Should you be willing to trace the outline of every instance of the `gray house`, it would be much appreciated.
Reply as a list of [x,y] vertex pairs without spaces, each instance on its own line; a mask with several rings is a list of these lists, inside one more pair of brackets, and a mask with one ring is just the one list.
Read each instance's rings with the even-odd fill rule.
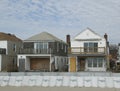
[[17,52],[18,54],[20,47],[21,49],[22,44],[22,40],[15,36],[15,35],[8,33],[4,33],[0,32],[0,71],[16,71],[17,69]]
[[51,34],[46,32],[42,32],[42,33],[35,35],[25,40],[24,41],[23,47],[20,51],[18,56],[18,60],[17,65],[19,69],[19,71],[67,71],[66,65],[68,64],[67,53],[67,44],[63,41],[59,39]]

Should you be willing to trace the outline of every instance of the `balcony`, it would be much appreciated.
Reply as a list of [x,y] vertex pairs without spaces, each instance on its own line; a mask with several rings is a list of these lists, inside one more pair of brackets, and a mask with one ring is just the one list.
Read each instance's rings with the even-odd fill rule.
[[106,48],[104,47],[71,47],[73,48],[69,48],[68,51],[69,54],[105,54],[106,52]]
[[32,49],[29,48],[25,49],[21,49],[19,52],[19,54],[53,54],[53,50],[50,49],[52,48],[46,49]]
[[6,49],[2,48],[0,48],[0,54],[6,54]]

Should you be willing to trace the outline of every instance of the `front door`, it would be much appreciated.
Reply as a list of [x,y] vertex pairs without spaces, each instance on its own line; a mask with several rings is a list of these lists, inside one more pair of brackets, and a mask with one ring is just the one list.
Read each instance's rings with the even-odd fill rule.
[[25,70],[25,59],[19,59],[19,72],[24,72]]
[[80,58],[80,71],[84,71],[85,69],[85,59],[84,58]]

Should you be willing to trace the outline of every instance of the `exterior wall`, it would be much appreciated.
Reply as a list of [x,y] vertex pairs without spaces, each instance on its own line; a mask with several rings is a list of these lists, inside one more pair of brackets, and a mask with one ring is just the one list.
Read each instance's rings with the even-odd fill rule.
[[103,39],[99,41],[71,41],[71,47],[84,47],[84,43],[87,42],[97,42],[98,43],[98,47],[106,47],[106,43],[105,39]]
[[8,41],[8,46],[7,44],[8,50],[8,55],[14,56],[18,55],[16,54],[19,53],[19,50],[22,46],[22,42],[20,42]]
[[[63,71],[67,71],[68,70],[67,65],[68,67],[68,58],[63,56],[54,56],[53,59],[54,57],[55,66],[55,70],[62,72]],[[66,70],[66,68],[67,68],[67,69]]]
[[[39,58],[50,58],[50,56],[48,57],[49,56],[37,55],[29,55],[25,54],[27,55],[18,55],[17,64],[18,69],[20,66],[22,66],[25,68],[25,71],[30,71],[31,69],[31,58],[29,57],[35,58],[33,59],[37,58],[41,59]],[[19,65],[19,63],[20,59],[24,59],[25,61],[25,65],[23,66],[23,65]],[[38,61],[40,61],[39,59]]]
[[[67,71],[68,67],[66,70],[66,66],[68,66],[68,58],[64,56],[47,56],[41,55],[42,56],[38,55],[40,56],[36,55],[38,56],[32,55],[18,55],[17,65],[19,68],[20,64],[19,66],[19,60],[21,59],[25,59],[25,70],[27,71],[32,70],[30,68],[31,62],[30,61],[30,57],[35,58],[48,58],[49,57],[50,59],[49,70],[52,71]],[[38,61],[39,61],[39,60],[38,59]]]
[[62,42],[54,42],[53,51],[54,49],[54,55],[59,56],[67,56],[67,44],[66,44]]
[[13,56],[3,55],[1,55],[2,60],[1,61],[1,71],[9,71],[7,72],[12,71],[16,71],[17,70],[16,65],[15,66],[13,60],[17,58]]
[[5,48],[6,50],[6,54],[5,55],[1,55],[1,71],[14,71],[18,69],[16,67],[17,63],[17,54],[22,45],[22,42],[17,41],[19,42],[13,41],[0,41],[0,48]]

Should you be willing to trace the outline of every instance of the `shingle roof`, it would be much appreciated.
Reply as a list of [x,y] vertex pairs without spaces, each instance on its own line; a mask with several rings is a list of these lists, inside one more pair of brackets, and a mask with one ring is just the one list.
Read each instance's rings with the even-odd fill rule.
[[25,40],[26,41],[63,41],[58,38],[47,32],[42,32],[42,33],[35,35]]
[[0,40],[15,41],[22,41],[22,40],[18,38],[14,35],[13,34],[0,32]]

